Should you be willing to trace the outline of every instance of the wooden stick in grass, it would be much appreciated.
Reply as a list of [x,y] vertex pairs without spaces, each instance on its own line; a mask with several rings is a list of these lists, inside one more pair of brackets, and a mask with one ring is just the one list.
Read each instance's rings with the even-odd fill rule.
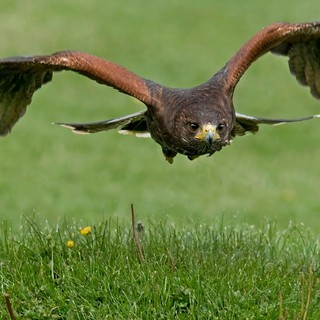
[[131,210],[132,224],[132,228],[133,236],[138,252],[141,263],[142,261],[143,263],[144,259],[143,255],[139,238],[136,231],[135,225],[135,221],[134,208],[132,203],[131,206]]
[[11,303],[9,298],[9,294],[5,293],[4,292],[4,296],[6,303],[7,309],[11,320],[15,320],[15,318]]

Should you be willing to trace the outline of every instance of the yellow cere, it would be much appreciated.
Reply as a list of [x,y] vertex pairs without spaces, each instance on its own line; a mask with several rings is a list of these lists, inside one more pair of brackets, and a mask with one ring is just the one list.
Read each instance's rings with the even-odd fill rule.
[[195,136],[195,138],[201,140],[205,140],[208,133],[209,133],[210,130],[213,136],[213,139],[214,141],[220,138],[220,137],[216,130],[216,126],[212,125],[211,123],[207,123],[201,128],[200,132],[198,132]]

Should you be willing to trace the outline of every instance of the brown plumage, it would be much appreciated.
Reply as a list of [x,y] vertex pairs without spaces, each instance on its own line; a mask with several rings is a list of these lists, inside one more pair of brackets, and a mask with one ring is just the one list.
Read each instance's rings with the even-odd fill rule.
[[188,89],[175,89],[166,87],[152,81],[144,79],[120,66],[92,55],[74,51],[63,51],[50,55],[26,57],[14,57],[0,60],[0,135],[6,135],[23,114],[30,103],[34,92],[44,84],[52,80],[53,72],[65,70],[74,71],[100,83],[110,86],[136,98],[146,105],[146,110],[120,118],[84,124],[60,124],[72,128],[75,132],[90,133],[117,128],[122,132],[144,136],[149,134],[161,147],[169,163],[178,152],[192,159],[204,154],[210,155],[229,144],[236,135],[244,135],[247,131],[256,132],[260,123],[275,124],[311,119],[319,115],[296,119],[267,119],[248,116],[236,113],[233,106],[233,94],[238,81],[254,61],[268,52],[288,56],[290,72],[296,77],[299,83],[310,87],[311,94],[316,98],[320,99],[320,22],[296,24],[292,23],[277,23],[267,26],[250,39],[211,79],[201,85]]

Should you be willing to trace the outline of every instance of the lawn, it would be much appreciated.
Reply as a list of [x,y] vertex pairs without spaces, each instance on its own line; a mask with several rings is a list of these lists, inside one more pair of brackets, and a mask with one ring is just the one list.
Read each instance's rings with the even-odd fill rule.
[[[26,250],[41,251],[41,242],[33,247],[28,234],[21,234],[21,229],[30,228],[24,217],[34,217],[39,233],[47,234],[46,226],[62,232],[61,244],[51,252],[64,256],[74,252],[63,247],[70,229],[86,225],[103,226],[105,221],[119,221],[119,235],[112,239],[122,239],[131,221],[128,211],[133,202],[140,220],[147,225],[151,220],[156,229],[165,221],[167,235],[147,239],[160,245],[164,237],[176,232],[183,238],[197,233],[201,225],[211,230],[212,241],[220,232],[215,226],[220,223],[230,232],[250,234],[249,239],[236,249],[236,241],[232,241],[226,258],[239,255],[245,257],[252,248],[251,261],[258,260],[266,249],[266,260],[272,267],[273,281],[270,285],[272,297],[265,302],[278,304],[279,287],[294,285],[292,296],[285,292],[284,299],[289,296],[293,304],[293,314],[298,313],[300,266],[307,270],[310,263],[318,264],[317,254],[306,255],[306,263],[301,263],[299,254],[289,259],[278,247],[276,256],[269,255],[267,247],[261,246],[254,252],[254,243],[265,236],[266,224],[276,225],[278,234],[291,233],[292,227],[297,225],[302,239],[310,239],[299,247],[310,251],[309,245],[318,241],[320,204],[319,199],[320,153],[319,138],[320,122],[316,120],[279,127],[262,127],[258,134],[235,139],[232,146],[210,157],[202,157],[193,161],[179,155],[171,166],[164,160],[159,146],[151,140],[122,136],[113,131],[89,136],[75,135],[64,129],[50,124],[56,122],[103,120],[140,110],[144,107],[131,98],[75,74],[65,72],[54,76],[54,81],[37,92],[28,111],[9,136],[0,140],[1,154],[0,203],[2,223],[9,224],[8,239],[20,238],[17,243],[26,242],[19,250],[22,258]],[[245,41],[264,26],[275,21],[319,21],[318,1],[277,1],[259,2],[250,0],[240,3],[204,0],[200,3],[179,0],[169,1],[81,1],[73,2],[64,0],[59,2],[33,2],[23,6],[16,2],[4,1],[1,5],[1,57],[23,55],[52,53],[59,50],[72,49],[89,52],[118,63],[144,77],[172,87],[190,87],[205,81],[228,60]],[[289,73],[286,58],[267,55],[253,65],[238,85],[234,100],[236,111],[258,116],[277,117],[294,117],[320,113],[319,101],[313,99],[306,88],[301,87]],[[8,282],[17,282],[12,298],[17,306],[23,299],[16,295],[26,270]],[[259,265],[249,267],[248,277],[264,277],[261,260]],[[162,267],[161,245],[152,262],[144,267],[152,269],[155,263]],[[226,271],[226,277],[236,278],[238,265],[232,265]],[[229,291],[227,279],[221,292],[218,286],[213,288],[219,296]],[[72,287],[84,279],[75,275],[75,282],[70,282],[71,270],[65,276]],[[125,256],[132,248],[122,240],[121,255]],[[184,269],[189,271],[194,267],[187,254]],[[198,255],[195,259],[198,268],[213,268],[213,262],[202,267]],[[260,291],[260,286],[247,282],[247,290]],[[78,269],[80,255],[72,258],[73,268]],[[52,306],[66,298],[63,294],[60,300],[40,302]],[[33,292],[36,283],[24,285],[28,293]],[[12,269],[19,269],[18,258],[9,264]],[[211,278],[205,288],[222,277],[217,272],[217,278]],[[106,251],[98,268],[105,268]],[[36,265],[43,258],[39,253],[35,259]],[[10,254],[5,250],[5,261],[10,260]],[[211,250],[223,252],[223,242],[220,250],[213,246]],[[182,287],[193,287],[183,280]],[[295,247],[295,238],[288,245]],[[291,273],[292,277],[286,279],[286,272]],[[15,248],[11,242],[9,251]],[[147,251],[151,255],[152,244]],[[100,262],[87,257],[96,264]]]
[[[300,226],[291,226],[285,230],[280,230],[273,224],[268,223],[261,229],[246,225],[226,226],[221,222],[213,226],[201,224],[186,226],[178,229],[165,223],[150,221],[135,231],[138,241],[134,242],[131,226],[110,220],[101,224],[90,226],[63,223],[58,226],[43,225],[29,218],[22,225],[19,236],[13,236],[8,225],[2,224],[0,252],[2,258],[0,272],[0,283],[3,291],[7,294],[13,315],[11,319],[283,319],[320,319],[319,300],[319,242]],[[0,318],[8,316],[3,298],[0,304]],[[135,243],[140,243],[141,255]]]

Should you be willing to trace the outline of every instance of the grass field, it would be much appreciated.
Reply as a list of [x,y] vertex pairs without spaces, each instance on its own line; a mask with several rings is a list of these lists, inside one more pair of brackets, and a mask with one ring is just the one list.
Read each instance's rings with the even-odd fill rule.
[[[237,249],[237,241],[231,240],[226,259],[239,255],[244,257],[252,250],[251,260],[259,259],[266,249],[266,260],[256,261],[260,265],[248,267],[247,290],[252,289],[254,294],[260,290],[249,278],[267,280],[261,268],[264,261],[270,262],[274,281],[268,283],[273,296],[265,302],[268,308],[277,307],[280,286],[288,287],[284,297],[292,302],[293,315],[299,310],[299,266],[303,265],[306,271],[310,262],[317,265],[317,254],[308,254],[302,264],[300,254],[282,252],[275,241],[276,256],[269,255],[267,246],[261,246],[254,252],[255,241],[265,237],[265,223],[276,224],[281,239],[281,229],[291,234],[292,226],[298,224],[302,239],[310,239],[300,246],[293,238],[289,246],[309,251],[310,244],[318,242],[320,204],[319,200],[320,152],[319,139],[320,121],[314,121],[278,127],[262,127],[258,134],[236,139],[232,146],[209,158],[203,157],[191,162],[180,155],[171,166],[164,160],[159,146],[150,140],[121,136],[114,132],[89,136],[77,136],[50,123],[61,121],[93,121],[119,116],[143,109],[142,105],[131,98],[74,74],[63,73],[55,75],[53,83],[37,92],[27,113],[8,137],[0,140],[1,156],[0,200],[1,220],[11,226],[1,245],[11,243],[5,251],[5,259],[14,272],[8,284],[16,283],[16,294],[29,271],[19,273],[19,259],[10,260],[10,253],[15,247],[11,239],[22,232],[20,228],[30,228],[22,216],[35,217],[38,233],[46,232],[45,225],[60,226],[63,240],[52,252],[63,257],[71,253],[62,246],[70,229],[86,225],[104,226],[103,221],[121,221],[117,238],[123,245],[121,255],[125,256],[127,251],[124,226],[130,225],[129,207],[133,202],[142,222],[154,221],[157,228],[165,221],[169,226],[174,225],[177,231],[164,229],[169,234],[147,238],[149,256],[154,248],[149,240],[161,246],[153,262],[145,267],[152,269],[154,263],[162,267],[161,254],[163,237],[178,231],[182,238],[188,236],[187,228],[193,236],[200,224],[214,229],[212,237],[217,237],[216,225],[223,221],[227,234],[249,234],[248,239]],[[205,81],[228,60],[245,41],[265,25],[277,21],[319,21],[318,1],[278,1],[237,3],[205,0],[198,4],[193,1],[91,1],[32,2],[25,6],[6,0],[1,5],[1,56],[43,54],[65,49],[73,49],[89,52],[119,63],[140,75],[166,85],[176,87],[189,87]],[[241,80],[235,95],[235,107],[239,112],[268,117],[293,117],[320,113],[319,102],[312,98],[307,89],[299,86],[289,73],[286,58],[267,55],[258,61]],[[27,250],[42,251],[42,242],[33,244],[28,234],[22,234],[21,258]],[[217,294],[228,294],[228,286],[236,278],[238,264],[226,270],[226,278],[222,291],[216,286]],[[88,269],[74,277],[75,282],[70,282],[71,272],[65,275],[66,281],[74,286],[83,281]],[[40,304],[54,305],[67,298],[53,289],[51,295],[58,294],[54,303],[44,299]],[[105,261],[107,253],[102,253],[100,262],[88,253],[88,259],[96,266]],[[26,298],[38,284],[25,282]],[[198,255],[195,260],[199,268],[214,268],[214,261],[202,267]],[[184,270],[193,269],[192,261],[185,260]],[[75,265],[80,264],[80,255],[71,258]],[[38,264],[42,257],[40,253],[34,259],[34,265]],[[220,258],[221,270],[229,265]],[[192,287],[184,277],[182,287]],[[210,281],[217,281],[221,278],[218,272]],[[235,298],[227,301],[236,308]],[[6,281],[7,273],[3,273],[1,281]],[[21,296],[13,298],[15,302],[23,300]],[[283,276],[277,260],[285,270]],[[164,280],[167,270],[161,270]],[[75,286],[69,293],[77,292]],[[85,293],[78,298],[85,300]],[[148,282],[145,278],[144,291]],[[256,305],[249,298],[250,305]]]
[[[54,227],[28,219],[23,225],[19,236],[13,237],[7,225],[2,225],[1,231],[2,241],[0,248],[2,259],[0,271],[0,282],[3,290],[7,293],[14,313],[21,319],[283,319],[319,319],[319,240],[314,239],[303,227],[291,226],[285,230],[279,230],[274,224],[266,224],[262,230],[248,225],[225,226],[221,223],[211,227],[201,224],[177,229],[164,223],[150,222],[138,233],[142,250],[140,258],[129,226],[110,220],[92,227],[90,232],[82,235],[78,229],[85,226],[64,224]],[[4,300],[0,312],[1,320],[7,315]],[[74,240],[74,247],[68,248],[67,243]]]

